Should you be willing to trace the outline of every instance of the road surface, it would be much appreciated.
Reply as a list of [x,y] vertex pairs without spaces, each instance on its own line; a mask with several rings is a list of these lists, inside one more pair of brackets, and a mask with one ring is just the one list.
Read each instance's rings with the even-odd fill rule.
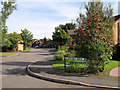
[[2,60],[2,88],[86,88],[86,87],[74,85],[69,85],[56,83],[52,82],[39,79],[32,77],[28,75],[27,75],[25,70],[26,66],[32,63],[33,62],[39,61],[41,60],[45,60],[46,56],[47,58],[49,54],[49,50],[47,49],[33,49],[30,51],[23,52],[17,53],[20,55],[8,57],[3,57]]

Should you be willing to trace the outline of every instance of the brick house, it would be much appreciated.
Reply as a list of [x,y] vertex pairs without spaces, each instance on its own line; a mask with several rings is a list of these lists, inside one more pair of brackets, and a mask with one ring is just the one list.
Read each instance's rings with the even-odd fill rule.
[[113,28],[114,32],[114,38],[115,42],[114,40],[115,44],[115,45],[119,45],[120,43],[120,15],[116,15],[118,16],[115,16],[115,24]]
[[114,45],[115,43],[113,54],[114,54],[113,57],[115,59],[119,59],[120,61],[120,14],[116,16],[115,17],[115,23],[113,28],[114,32]]

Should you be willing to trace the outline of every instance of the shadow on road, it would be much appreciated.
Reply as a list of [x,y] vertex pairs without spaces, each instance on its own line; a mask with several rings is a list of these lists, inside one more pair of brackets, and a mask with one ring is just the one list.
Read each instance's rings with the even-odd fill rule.
[[39,61],[34,63],[33,65],[40,65],[38,66],[43,65],[51,65],[53,63],[50,59],[49,61]]
[[[30,67],[30,70],[36,73],[44,72],[50,75],[54,75],[65,76],[74,76],[79,77],[77,76],[82,77],[85,75],[80,75],[67,73],[61,72],[56,70],[51,66],[54,60],[49,60],[47,61],[39,61],[35,63],[34,63],[32,67]],[[35,65],[35,66],[34,67],[34,65]],[[42,67],[42,65],[43,65],[43,66]]]
[[42,55],[47,56],[51,54],[39,54],[37,55]]
[[26,66],[32,63],[33,62],[5,62],[1,64],[3,65],[7,65],[20,66]]
[[6,71],[4,71],[3,70],[2,75],[26,75],[26,71],[25,68],[15,68],[13,69],[6,69]]

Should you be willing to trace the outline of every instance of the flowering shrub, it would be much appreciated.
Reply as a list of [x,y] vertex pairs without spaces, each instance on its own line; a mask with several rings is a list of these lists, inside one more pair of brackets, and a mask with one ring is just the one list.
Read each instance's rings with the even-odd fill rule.
[[76,43],[75,47],[77,51],[77,56],[82,57],[86,57],[88,60],[88,66],[91,73],[97,73],[99,71],[104,70],[104,65],[105,67],[106,61],[109,61],[107,60],[111,59],[112,55],[113,37],[112,34],[112,30],[109,24],[104,22],[103,18],[100,16],[99,12],[95,12],[97,13],[89,14],[88,13],[86,20],[82,20],[82,25],[79,29],[74,32],[75,33],[73,37],[74,41],[75,45]]

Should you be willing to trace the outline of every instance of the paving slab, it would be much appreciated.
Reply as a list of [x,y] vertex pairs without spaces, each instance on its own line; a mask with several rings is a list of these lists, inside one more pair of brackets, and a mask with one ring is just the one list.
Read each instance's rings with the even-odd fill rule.
[[35,63],[30,66],[30,70],[35,73],[39,74],[43,76],[55,78],[61,79],[70,80],[78,82],[81,82],[93,85],[105,86],[112,87],[120,87],[120,81],[119,77],[105,76],[89,76],[91,75],[86,76],[74,74],[67,73],[58,71],[56,69],[52,68],[52,63],[54,62],[50,59],[51,60],[45,61],[48,63],[41,62],[43,61],[39,61]]

